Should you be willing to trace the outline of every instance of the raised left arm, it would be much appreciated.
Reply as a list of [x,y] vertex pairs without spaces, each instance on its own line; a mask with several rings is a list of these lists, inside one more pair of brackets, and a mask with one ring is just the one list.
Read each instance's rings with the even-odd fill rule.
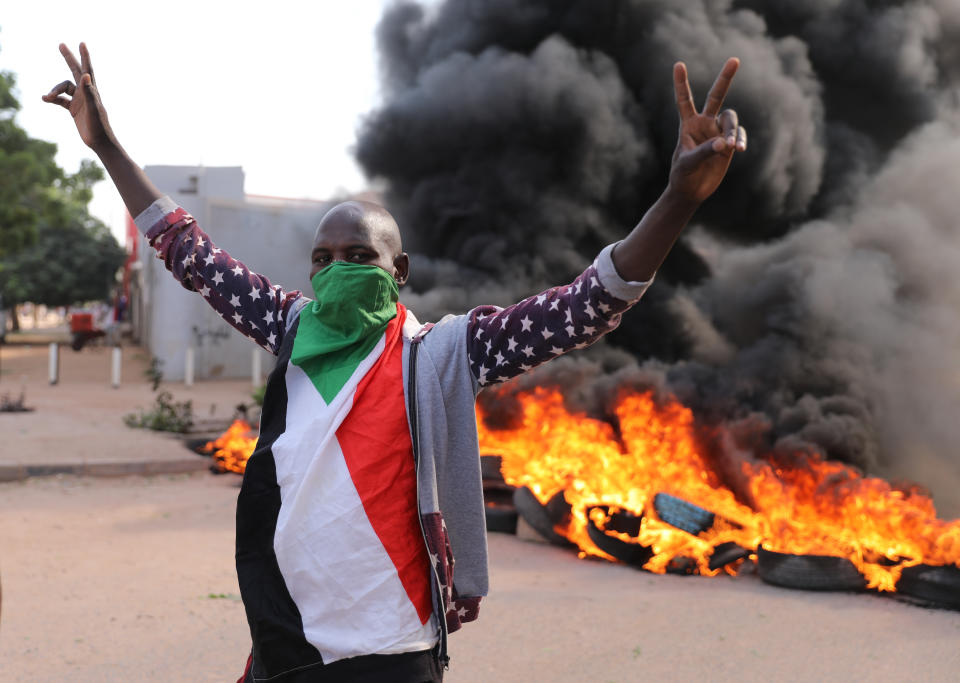
[[720,111],[739,64],[739,59],[731,58],[725,64],[710,91],[702,111],[696,112],[685,65],[681,62],[674,65],[674,82],[680,125],[677,146],[673,156],[668,187],[635,228],[614,250],[613,260],[619,274],[626,280],[646,281],[653,277],[682,231],[700,204],[714,192],[723,180],[734,154],[747,150],[746,130],[740,126],[736,112],[730,109]]
[[640,298],[680,234],[700,204],[716,190],[725,175],[735,152],[746,150],[746,134],[733,110],[720,111],[740,61],[733,57],[727,61],[711,89],[701,113],[696,111],[683,62],[674,66],[674,83],[681,126],[667,188],[625,240],[604,249],[593,264],[570,284],[547,290],[504,309],[487,305],[471,311],[467,332],[468,354],[471,368],[480,387],[507,380],[574,349],[585,347],[619,325],[621,314]]

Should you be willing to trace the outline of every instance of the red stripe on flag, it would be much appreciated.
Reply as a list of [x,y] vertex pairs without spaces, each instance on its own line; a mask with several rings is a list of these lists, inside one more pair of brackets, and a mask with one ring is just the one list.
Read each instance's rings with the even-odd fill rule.
[[403,346],[401,332],[407,310],[398,303],[398,315],[388,324],[384,352],[358,385],[352,408],[336,433],[348,469],[370,523],[397,570],[400,580],[422,623],[426,623],[432,611],[429,577],[429,560],[420,528],[416,495],[416,475],[403,390],[402,367]]

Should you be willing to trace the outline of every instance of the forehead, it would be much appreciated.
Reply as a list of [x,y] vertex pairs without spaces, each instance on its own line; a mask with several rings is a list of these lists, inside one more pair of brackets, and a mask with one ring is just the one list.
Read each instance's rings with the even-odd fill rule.
[[335,207],[323,217],[317,229],[313,248],[329,248],[352,245],[389,246],[393,233],[381,215],[351,204],[343,204]]

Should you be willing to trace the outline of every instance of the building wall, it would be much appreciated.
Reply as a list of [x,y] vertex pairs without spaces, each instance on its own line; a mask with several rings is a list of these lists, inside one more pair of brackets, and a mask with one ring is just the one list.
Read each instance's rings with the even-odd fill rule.
[[[147,166],[144,170],[157,186],[192,214],[214,243],[255,271],[288,290],[301,290],[310,295],[310,252],[316,227],[330,203],[246,197],[243,192],[243,172],[239,167],[214,168]],[[184,379],[186,349],[191,346],[195,349],[195,379],[251,377],[252,353],[260,354],[264,374],[273,368],[273,356],[262,350],[221,319],[197,293],[187,291],[173,278],[144,240],[141,245],[140,307],[143,312],[139,336],[150,352],[162,361],[164,377],[175,381]]]

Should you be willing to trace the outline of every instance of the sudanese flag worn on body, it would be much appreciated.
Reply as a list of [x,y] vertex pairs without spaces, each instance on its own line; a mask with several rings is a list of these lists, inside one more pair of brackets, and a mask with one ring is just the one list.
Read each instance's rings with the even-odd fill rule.
[[402,382],[402,328],[407,311],[399,302],[397,285],[387,272],[375,267],[337,262],[314,275],[313,282],[317,299],[302,309],[285,378],[287,395],[286,427],[272,445],[281,500],[274,541],[277,562],[289,592],[302,616],[304,637],[319,650],[325,662],[372,652],[386,653],[430,648],[438,633],[431,609],[429,562],[420,527],[416,495],[416,477]]

